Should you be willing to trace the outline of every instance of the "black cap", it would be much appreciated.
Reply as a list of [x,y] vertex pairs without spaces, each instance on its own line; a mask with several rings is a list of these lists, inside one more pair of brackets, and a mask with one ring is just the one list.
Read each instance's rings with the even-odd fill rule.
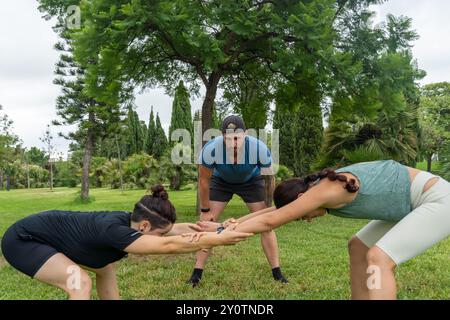
[[242,118],[236,115],[230,115],[224,119],[221,125],[221,129],[222,133],[226,133],[228,129],[229,130],[235,130],[240,129],[244,131],[246,130],[245,124]]

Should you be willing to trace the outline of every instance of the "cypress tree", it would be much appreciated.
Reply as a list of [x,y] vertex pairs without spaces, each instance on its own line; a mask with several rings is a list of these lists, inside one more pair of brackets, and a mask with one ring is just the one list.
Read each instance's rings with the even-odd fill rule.
[[183,81],[180,82],[176,89],[173,103],[172,108],[171,122],[169,130],[169,140],[173,131],[177,129],[187,129],[190,133],[192,138],[193,132],[193,122],[191,112],[191,107],[189,99],[189,94],[187,90],[184,85]]
[[151,109],[150,117],[148,127],[146,139],[145,144],[145,152],[149,154],[150,155],[154,155],[154,149],[156,137],[156,127],[153,109],[153,105]]
[[323,128],[322,115],[320,106],[308,107],[301,104],[296,112],[282,110],[277,104],[274,117],[274,129],[279,129],[279,144],[280,164],[284,165],[293,170],[295,175],[301,177],[311,172],[313,164],[316,160],[321,147],[323,134]]
[[128,129],[129,135],[128,140],[129,146],[129,150],[128,154],[130,155],[142,152],[144,145],[143,135],[142,128],[137,112],[135,112],[131,106],[128,109]]
[[155,138],[153,146],[153,154],[156,159],[160,159],[166,150],[168,146],[168,141],[160,120],[159,114],[157,113],[156,119]]

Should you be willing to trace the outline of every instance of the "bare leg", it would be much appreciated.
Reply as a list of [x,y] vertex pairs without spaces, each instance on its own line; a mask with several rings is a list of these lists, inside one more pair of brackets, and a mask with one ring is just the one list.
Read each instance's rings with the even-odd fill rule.
[[394,271],[396,267],[396,263],[386,254],[381,249],[375,246],[368,250],[367,257],[367,262],[369,267],[377,271],[371,276],[378,276],[379,287],[369,288],[369,300],[395,300],[397,297],[397,291],[395,278]]
[[[261,242],[263,250],[270,265],[272,269],[280,266],[279,255],[279,250],[278,246],[277,239],[275,232],[273,230],[261,233]],[[249,209],[251,213],[261,210],[265,209],[266,205],[264,201],[260,202],[246,204]]]
[[369,300],[369,290],[367,284],[368,275],[367,272],[368,266],[366,258],[369,249],[360,239],[355,236],[348,242],[348,247],[350,262],[350,272],[351,288],[352,300]]
[[[196,257],[196,262],[193,273],[187,283],[190,284],[194,287],[198,285],[201,279],[203,270],[205,266],[209,256],[212,250],[202,250],[197,252]],[[210,212],[206,213],[202,213],[200,217],[202,221],[218,221],[219,217],[225,208],[227,204],[227,202],[210,201]]]
[[101,269],[92,269],[92,271],[96,273],[96,287],[98,295],[101,300],[120,300],[119,290],[117,284],[116,274],[115,269],[115,264],[110,264],[105,267]]
[[[209,213],[205,213],[201,215],[201,220],[204,221],[218,221],[219,218],[221,214],[224,210],[227,204],[227,202],[210,201],[210,211]],[[210,252],[211,252],[211,250],[205,251],[201,250],[203,251],[198,251],[196,256],[197,260],[196,261],[195,268],[200,269],[204,269],[205,266]]]
[[88,274],[75,263],[65,256],[64,254],[59,253],[52,256],[38,271],[35,275],[34,278],[42,282],[55,286],[64,290],[69,295],[69,299],[74,300],[89,300],[91,296],[92,281]]

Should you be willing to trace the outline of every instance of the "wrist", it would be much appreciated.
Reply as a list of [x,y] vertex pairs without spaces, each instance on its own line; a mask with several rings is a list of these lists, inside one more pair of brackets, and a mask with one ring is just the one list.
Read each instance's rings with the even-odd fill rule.
[[226,228],[222,225],[224,224],[221,224],[217,227],[216,232],[218,234],[222,233],[225,229]]

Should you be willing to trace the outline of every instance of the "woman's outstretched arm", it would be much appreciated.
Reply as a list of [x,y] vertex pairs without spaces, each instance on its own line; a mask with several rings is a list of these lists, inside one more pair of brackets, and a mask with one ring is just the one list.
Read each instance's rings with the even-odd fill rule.
[[279,209],[262,214],[238,224],[234,229],[235,231],[256,233],[260,233],[272,230],[287,223],[298,219],[317,209],[334,207],[338,205],[350,202],[354,195],[345,190],[340,182],[333,182],[328,180],[324,180],[309,190],[296,200],[289,204]]
[[148,235],[144,235],[140,237],[130,245],[123,250],[128,253],[145,255],[148,254],[174,254],[194,252],[203,249],[208,249],[214,246],[225,245],[232,245],[244,240],[253,234],[227,230],[219,234],[210,232],[187,234],[179,236],[161,237]]
[[169,232],[164,235],[167,236],[181,235],[186,233],[199,232],[203,231],[201,227],[194,223],[176,223]]

